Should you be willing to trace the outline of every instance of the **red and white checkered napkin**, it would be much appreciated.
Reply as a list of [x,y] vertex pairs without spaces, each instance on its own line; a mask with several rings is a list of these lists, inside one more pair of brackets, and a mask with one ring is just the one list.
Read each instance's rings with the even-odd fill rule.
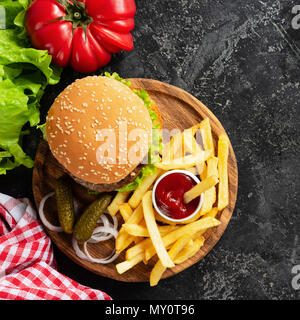
[[54,299],[73,300],[112,300],[109,296],[103,292],[98,290],[94,290],[81,285],[67,277],[59,273],[56,269],[56,264],[51,246],[50,238],[44,232],[28,199],[16,199],[0,193],[0,299],[19,300],[50,300]]

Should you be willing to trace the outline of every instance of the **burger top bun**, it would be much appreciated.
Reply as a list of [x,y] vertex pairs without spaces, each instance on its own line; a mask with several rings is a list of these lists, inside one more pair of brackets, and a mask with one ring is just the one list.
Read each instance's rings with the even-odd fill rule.
[[60,93],[49,110],[46,122],[46,133],[49,146],[52,153],[62,166],[75,177],[94,184],[111,183],[118,182],[129,174],[146,158],[151,144],[152,134],[152,123],[149,113],[142,100],[130,88],[118,81],[107,77],[97,76],[92,76],[77,80]]

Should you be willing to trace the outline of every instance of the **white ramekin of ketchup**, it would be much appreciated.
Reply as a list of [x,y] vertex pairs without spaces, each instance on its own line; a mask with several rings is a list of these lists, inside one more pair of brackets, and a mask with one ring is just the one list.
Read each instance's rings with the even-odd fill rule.
[[159,214],[164,218],[170,221],[177,222],[181,222],[189,219],[195,216],[202,206],[203,198],[203,194],[186,204],[183,199],[184,193],[188,191],[201,181],[192,173],[186,170],[171,170],[162,175],[156,182],[153,187],[152,198],[153,205],[158,214]]

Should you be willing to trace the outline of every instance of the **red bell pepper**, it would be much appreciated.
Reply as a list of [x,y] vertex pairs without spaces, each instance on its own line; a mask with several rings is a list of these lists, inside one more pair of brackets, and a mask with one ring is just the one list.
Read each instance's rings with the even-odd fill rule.
[[34,48],[47,50],[52,57],[55,64],[61,67],[70,65],[76,70],[80,72],[87,73],[93,72],[109,63],[112,53],[116,53],[122,50],[129,51],[133,49],[133,40],[130,32],[134,27],[134,16],[136,11],[135,0],[34,0],[28,8],[26,15],[26,28]]

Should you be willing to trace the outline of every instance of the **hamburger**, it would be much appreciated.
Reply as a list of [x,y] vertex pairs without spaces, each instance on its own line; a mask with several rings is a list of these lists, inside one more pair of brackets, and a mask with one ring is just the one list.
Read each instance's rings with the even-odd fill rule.
[[46,136],[51,153],[66,173],[79,184],[88,189],[95,192],[128,191],[135,190],[146,176],[154,173],[155,169],[153,164],[157,158],[160,140],[159,135],[156,129],[162,128],[162,120],[158,109],[145,90],[132,89],[130,81],[121,78],[116,74],[106,73],[102,76],[91,76],[76,80],[62,91],[57,97],[48,112],[46,123]]

